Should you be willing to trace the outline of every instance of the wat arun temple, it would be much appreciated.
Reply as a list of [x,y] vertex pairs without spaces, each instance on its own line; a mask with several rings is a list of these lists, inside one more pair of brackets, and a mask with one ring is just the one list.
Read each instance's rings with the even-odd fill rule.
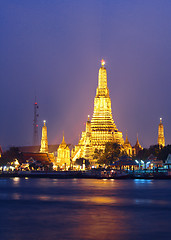
[[102,58],[101,65],[98,75],[98,86],[96,90],[96,95],[94,99],[94,110],[93,115],[91,121],[89,115],[86,124],[86,128],[84,132],[82,132],[81,138],[78,143],[72,151],[71,154],[73,163],[77,158],[82,158],[89,159],[92,165],[94,163],[93,156],[95,149],[101,150],[100,149],[104,151],[106,143],[109,142],[117,143],[121,145],[123,150],[130,156],[135,153],[136,155],[136,149],[142,149],[137,137],[137,141],[135,147],[132,147],[128,140],[128,136],[126,136],[126,140],[124,141],[122,132],[118,130],[118,129],[114,121],[112,116],[111,101],[107,84],[107,72],[105,66],[105,62]]
[[[81,158],[89,160],[91,166],[95,166],[97,163],[97,159],[94,158],[94,153],[100,150],[104,151],[105,149],[106,143],[118,143],[121,147],[121,151],[130,158],[137,155],[138,152],[143,149],[139,142],[137,134],[137,140],[135,145],[132,147],[128,139],[128,135],[126,133],[126,139],[124,140],[122,132],[118,130],[113,118],[112,114],[111,101],[107,84],[107,72],[105,66],[105,62],[102,58],[101,65],[98,75],[98,85],[96,91],[96,95],[94,99],[94,109],[92,119],[88,115],[85,131],[83,131],[79,140],[78,144],[73,147],[71,144],[66,144],[63,133],[63,138],[61,144],[53,150],[48,147],[48,143],[46,121],[44,121],[44,125],[42,128],[42,135],[41,144],[39,152],[41,154],[47,154],[47,155],[55,165],[66,169],[76,162],[76,160]],[[158,128],[158,144],[163,147],[165,146],[164,128],[163,125],[161,118]]]
[[[132,147],[128,139],[128,135],[126,133],[126,139],[124,140],[122,132],[118,130],[113,118],[112,114],[111,101],[107,84],[107,72],[105,66],[105,62],[102,58],[101,65],[98,75],[98,85],[96,91],[96,95],[94,99],[94,109],[92,118],[91,120],[89,115],[86,124],[85,131],[83,131],[79,140],[78,144],[74,146],[66,143],[64,137],[64,132],[63,137],[61,144],[52,145],[48,145],[48,141],[46,121],[45,120],[42,129],[41,146],[25,147],[20,147],[20,150],[27,161],[29,159],[34,159],[42,161],[47,162],[53,163],[54,167],[64,169],[68,169],[75,164],[77,159],[83,158],[90,161],[91,166],[97,165],[97,160],[94,153],[97,153],[99,150],[104,151],[107,143],[118,143],[121,147],[121,151],[130,158],[137,155],[139,151],[143,149],[139,142],[137,134],[137,140],[135,145]],[[165,146],[164,127],[162,122],[162,118],[160,118],[160,122],[158,126],[158,144],[163,147]],[[37,107],[37,101],[33,106]]]

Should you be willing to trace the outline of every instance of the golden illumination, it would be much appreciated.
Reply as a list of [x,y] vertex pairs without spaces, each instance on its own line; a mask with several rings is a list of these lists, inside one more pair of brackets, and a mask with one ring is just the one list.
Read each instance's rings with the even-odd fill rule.
[[19,161],[17,160],[19,159],[15,159],[14,165],[16,166],[16,167],[20,165]]
[[43,153],[48,153],[48,144],[47,133],[46,120],[43,121],[44,125],[42,128],[42,134],[41,145],[40,152]]
[[105,62],[102,58],[101,62],[101,66],[99,70],[98,79],[98,86],[96,91],[96,95],[94,99],[94,110],[92,118],[90,122],[90,119],[88,115],[88,120],[86,123],[86,130],[83,132],[78,144],[72,152],[73,162],[78,158],[82,157],[89,160],[93,166],[97,160],[93,160],[93,154],[95,149],[100,149],[104,150],[106,142],[116,142],[122,145],[124,144],[124,140],[121,132],[117,128],[113,120],[111,106],[111,100],[109,94],[109,90],[107,86],[107,72],[105,66],[104,68]]
[[160,118],[160,122],[158,128],[158,144],[163,147],[165,146],[165,142],[164,131],[164,127],[162,122],[162,118]]
[[68,169],[70,166],[70,150],[68,146],[65,141],[64,136],[64,132],[63,134],[63,138],[61,144],[60,144],[58,149],[57,152],[57,165],[58,165],[63,168]]
[[102,66],[99,70],[98,79],[98,86],[96,91],[96,95],[94,101],[94,109],[93,116],[91,121],[92,139],[92,143],[94,150],[95,148],[100,149],[104,149],[107,142],[116,142],[123,145],[124,141],[121,132],[119,132],[113,120],[112,113],[111,104],[111,100],[109,94],[109,90],[107,86],[107,72],[105,67],[104,66],[104,61],[103,58],[101,62]]

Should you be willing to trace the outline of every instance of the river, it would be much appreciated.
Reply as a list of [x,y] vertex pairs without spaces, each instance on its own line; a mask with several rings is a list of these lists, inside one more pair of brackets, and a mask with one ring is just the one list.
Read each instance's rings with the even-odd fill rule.
[[0,179],[0,240],[61,240],[65,239],[70,240],[106,240],[110,239],[125,240],[136,240],[161,239],[159,240],[171,239],[171,180],[122,180],[76,179],[30,179],[11,178],[7,179]]

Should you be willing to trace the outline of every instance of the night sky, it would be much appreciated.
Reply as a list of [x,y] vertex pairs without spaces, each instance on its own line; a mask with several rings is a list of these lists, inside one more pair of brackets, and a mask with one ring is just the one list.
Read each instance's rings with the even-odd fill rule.
[[127,130],[129,140],[133,146],[136,141],[136,136],[138,131],[140,142],[144,148],[157,143],[157,130],[160,116],[162,117],[165,129],[166,144],[171,144],[171,1],[151,0],[121,0],[5,0],[0,0],[0,108],[1,112],[0,123],[0,143],[1,147],[31,145],[33,137],[33,107],[36,94],[39,107],[39,138],[41,137],[40,130],[45,118],[47,122],[49,143],[53,144],[60,143],[62,139],[62,134],[64,130],[66,142],[74,144],[78,143],[78,137],[84,129],[88,113],[92,116],[94,100],[97,84],[98,71],[101,58],[105,58],[108,77],[108,84],[112,105],[113,118],[119,130],[123,132],[124,138]]

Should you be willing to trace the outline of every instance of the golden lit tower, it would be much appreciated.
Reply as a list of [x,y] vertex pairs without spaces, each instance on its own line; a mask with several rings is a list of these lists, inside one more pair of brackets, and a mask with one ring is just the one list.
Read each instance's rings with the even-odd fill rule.
[[[101,65],[99,70],[98,79],[98,86],[96,90],[96,95],[94,99],[94,109],[93,116],[90,122],[89,116],[86,125],[86,130],[82,132],[81,138],[78,143],[72,151],[72,161],[75,162],[79,158],[84,158],[89,159],[90,163],[93,164],[98,160],[94,159],[93,160],[93,156],[95,149],[104,150],[107,142],[115,142],[123,146],[124,140],[121,132],[117,128],[114,122],[112,115],[111,104],[111,100],[109,94],[109,90],[107,86],[107,72],[105,66],[105,62],[102,58]],[[130,145],[129,147],[132,156],[132,148]]]
[[42,128],[42,134],[41,145],[40,152],[44,153],[48,153],[48,144],[47,133],[46,120],[42,121],[44,122],[44,126]]
[[70,167],[70,150],[68,146],[65,141],[64,137],[64,133],[63,132],[63,137],[62,141],[57,150],[57,164],[61,167],[67,168]]
[[109,94],[109,90],[107,86],[107,72],[105,66],[105,62],[102,58],[101,64],[101,68],[99,69],[98,82],[98,86],[96,91],[96,95],[94,101],[94,111],[93,116],[91,122],[91,127],[92,145],[95,150],[95,148],[100,149],[104,149],[107,142],[116,142],[120,144],[124,144],[123,135],[122,137],[122,132],[119,132],[113,120],[111,106],[111,100]]
[[162,118],[160,118],[160,122],[158,128],[158,144],[163,147],[165,146],[165,142],[164,131],[164,127],[162,122]]

